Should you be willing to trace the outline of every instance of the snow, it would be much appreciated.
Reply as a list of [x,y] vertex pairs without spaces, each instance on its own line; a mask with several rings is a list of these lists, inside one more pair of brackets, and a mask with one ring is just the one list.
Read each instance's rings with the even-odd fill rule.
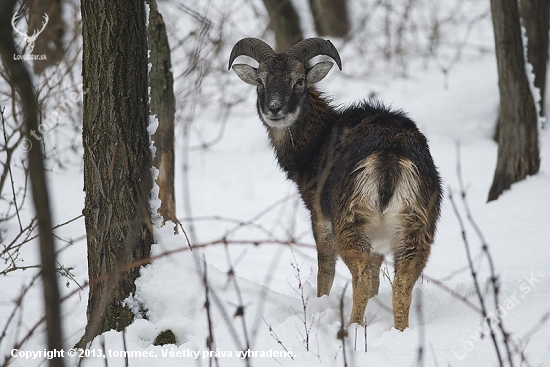
[[540,89],[535,86],[535,77],[533,65],[529,62],[528,57],[528,40],[526,28],[523,24],[523,19],[520,15],[520,22],[522,43],[526,77],[528,81],[530,91],[533,98],[537,115],[537,119],[539,128],[544,127],[545,119],[542,115],[541,104],[541,96]]
[[[317,261],[308,215],[294,188],[277,166],[264,129],[255,112],[255,93],[229,70],[222,81],[227,91],[236,91],[247,100],[230,111],[222,140],[207,149],[184,150],[180,135],[176,137],[178,156],[187,155],[193,225],[198,245],[192,252],[183,233],[174,234],[172,222],[160,228],[161,218],[154,218],[156,243],[152,249],[153,262],[142,268],[135,294],[126,301],[137,317],[124,332],[110,331],[93,340],[83,366],[125,366],[124,351],[131,352],[129,366],[211,366],[206,340],[213,337],[211,348],[220,366],[246,366],[241,352],[249,350],[251,366],[344,366],[344,351],[349,366],[416,366],[421,347],[425,366],[498,366],[498,361],[488,332],[495,323],[470,307],[479,308],[458,221],[448,196],[452,193],[462,218],[489,315],[500,314],[502,323],[531,366],[545,366],[550,358],[550,329],[543,319],[550,311],[550,225],[548,210],[550,202],[550,130],[541,130],[541,172],[515,184],[496,201],[486,202],[494,171],[498,147],[491,137],[498,112],[498,82],[494,52],[466,53],[446,76],[433,64],[411,57],[407,78],[383,71],[384,59],[370,77],[348,78],[334,68],[319,88],[346,104],[374,93],[387,104],[405,110],[428,138],[433,156],[443,178],[446,194],[430,261],[414,289],[409,328],[402,332],[394,330],[391,309],[391,285],[387,276],[381,276],[380,294],[369,301],[366,314],[367,330],[354,325],[345,328],[348,334],[344,350],[338,337],[342,316],[346,323],[351,309],[350,271],[339,261],[331,295],[316,298]],[[9,366],[39,366],[45,360],[21,353],[44,351],[46,343],[42,326],[15,353],[12,348],[43,315],[41,281],[34,280],[13,320],[9,318],[23,287],[30,285],[37,271],[14,271],[0,280],[0,331],[11,321],[0,341],[1,356],[18,353]],[[51,171],[48,176],[56,223],[62,223],[81,214],[84,198],[81,168],[61,172]],[[68,299],[62,303],[66,353],[82,336],[86,322],[87,291],[60,277],[61,294]],[[59,262],[69,269],[82,286],[87,279],[84,219],[79,219],[55,231],[59,236],[79,239],[70,245],[59,243]],[[195,134],[190,136],[191,147],[217,136],[222,109],[213,102],[207,105],[198,104],[194,113]],[[457,171],[459,163],[469,208],[487,243],[500,285],[498,305],[492,297],[488,260],[482,253],[482,241],[466,218]],[[178,216],[186,229],[191,223],[182,210],[182,167],[177,165],[176,179]],[[178,345],[152,346],[158,333],[169,328],[174,332]],[[472,42],[485,43],[492,27],[487,18],[472,35]],[[36,241],[21,249],[26,264],[37,263],[38,256]],[[355,50],[347,45],[342,53],[343,69]],[[150,203],[152,212],[160,206],[156,185]],[[151,117],[148,133],[153,134],[159,121]],[[19,232],[15,225],[7,228],[4,238]],[[392,278],[393,271],[390,262],[382,268]],[[77,365],[78,357],[66,358],[67,365]],[[234,13],[238,20],[248,10],[244,7]],[[207,314],[205,284],[209,287],[209,306]],[[500,351],[507,361],[505,349],[499,336]],[[27,219],[33,214],[29,208],[21,214]],[[514,352],[515,365],[519,366],[518,352]]]

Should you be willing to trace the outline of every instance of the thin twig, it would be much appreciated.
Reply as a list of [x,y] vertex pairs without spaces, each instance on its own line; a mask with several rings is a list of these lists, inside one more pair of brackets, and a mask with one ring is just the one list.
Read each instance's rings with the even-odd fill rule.
[[[204,306],[206,310],[207,315],[208,331],[208,336],[206,342],[208,350],[211,352],[215,350],[215,341],[214,337],[213,328],[212,318],[210,305],[209,294],[209,285],[207,275],[207,265],[205,257],[203,255],[203,283],[205,291],[205,302]],[[214,360],[217,366],[219,366],[218,357],[214,354]],[[209,366],[212,367],[212,358],[209,358]]]
[[347,362],[346,349],[346,343],[345,341],[348,336],[347,330],[345,326],[344,311],[344,298],[348,283],[346,283],[342,292],[340,299],[340,328],[337,335],[337,339],[341,340],[342,344],[343,362],[343,366],[346,367],[348,366]]
[[[461,217],[453,197],[451,189],[449,187],[449,198],[451,202],[455,216],[457,217],[461,231],[462,239],[465,246],[468,262],[470,266],[470,273],[472,277],[474,284],[475,290],[480,304],[482,316],[485,320],[488,316],[487,310],[485,302],[477,277],[477,273],[475,269],[473,263],[468,240],[466,236],[466,231]],[[490,328],[490,333],[493,344],[500,366],[504,367],[498,342],[493,328]]]
[[262,318],[266,325],[268,326],[270,334],[285,351],[289,356],[290,354],[291,359],[294,360],[294,357],[289,351],[277,335],[270,324],[266,321],[264,317],[262,315]]
[[239,287],[237,279],[234,275],[232,279],[238,299],[239,303],[235,312],[234,317],[240,317],[241,319],[242,326],[245,344],[245,347],[247,352],[245,356],[245,362],[247,367],[250,367],[250,357],[248,352],[250,351],[250,340],[248,334],[248,330],[246,325],[245,314],[245,306],[243,302],[242,294]]
[[[15,204],[15,208],[19,226],[21,233],[23,229],[19,212],[19,208],[17,204],[17,197],[15,191],[13,176],[11,168],[11,164],[9,162],[11,158],[11,155],[9,150],[8,152],[7,165],[7,169],[10,177],[13,200]],[[6,133],[4,114],[5,107],[3,107],[0,111],[0,112],[2,123],[4,140],[7,148],[8,141]]]
[[424,367],[425,341],[425,330],[423,313],[422,304],[422,294],[419,294],[418,302],[417,302],[416,306],[418,317],[418,329],[419,337],[418,335],[419,341],[417,359],[417,367]]
[[[499,300],[500,286],[491,254],[490,254],[488,245],[479,227],[473,218],[467,200],[462,177],[460,155],[460,145],[457,143],[457,154],[459,158],[457,161],[457,172],[459,183],[459,188],[461,192],[461,198],[468,222],[472,225],[476,234],[481,242],[482,249],[488,261],[490,270],[492,287],[493,289],[493,296],[495,305],[495,309],[498,309],[500,303]],[[512,355],[509,344],[509,333],[504,329],[503,322],[500,312],[495,312],[498,320],[498,326],[501,332],[506,350],[510,367],[514,366]]]
[[129,367],[128,351],[126,341],[126,327],[123,327],[121,334],[122,334],[123,347],[124,353],[125,363],[125,367]]
[[[300,320],[302,321],[304,329],[303,341],[306,348],[306,352],[310,350],[309,344],[310,338],[310,332],[313,325],[313,318],[308,328],[307,318],[307,307],[309,298],[305,296],[304,291],[304,285],[301,278],[300,271],[300,267],[297,263],[297,261],[293,250],[291,246],[291,253],[294,261],[290,265],[294,270],[295,274],[295,278],[298,282],[298,287],[297,289],[291,286],[292,288],[300,297],[302,305],[302,310],[303,316],[301,316],[295,311]],[[309,277],[304,281],[307,282],[311,276],[312,272],[311,269]]]

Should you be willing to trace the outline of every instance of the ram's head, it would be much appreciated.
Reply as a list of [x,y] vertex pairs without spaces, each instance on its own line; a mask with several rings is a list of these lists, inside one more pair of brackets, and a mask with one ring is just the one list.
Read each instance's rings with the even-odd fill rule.
[[243,55],[251,57],[259,63],[257,68],[244,64],[236,64],[232,66],[236,74],[246,83],[257,86],[257,108],[261,120],[270,127],[286,127],[292,125],[300,115],[301,107],[306,96],[307,88],[323,79],[332,67],[333,63],[329,61],[322,61],[308,68],[307,62],[312,58],[319,55],[326,55],[335,60],[340,70],[342,69],[340,57],[336,49],[330,41],[319,38],[312,38],[300,41],[289,49],[287,53],[277,54],[267,43],[255,38],[244,38],[235,44],[231,53],[229,64],[229,69],[237,57]]

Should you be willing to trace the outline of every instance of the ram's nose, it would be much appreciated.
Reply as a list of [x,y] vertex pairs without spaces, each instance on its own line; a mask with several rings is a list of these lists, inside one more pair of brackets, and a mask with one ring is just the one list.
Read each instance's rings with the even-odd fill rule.
[[276,107],[270,107],[270,109],[269,109],[272,115],[276,115],[280,112],[281,108],[282,107],[278,106]]
[[282,103],[279,101],[275,100],[269,102],[267,108],[268,106],[268,118],[275,120],[279,119],[284,118],[284,114],[281,112],[282,108]]

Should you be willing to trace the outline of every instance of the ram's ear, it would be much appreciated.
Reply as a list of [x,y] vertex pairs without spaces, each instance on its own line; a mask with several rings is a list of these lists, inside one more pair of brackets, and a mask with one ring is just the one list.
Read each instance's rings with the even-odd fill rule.
[[232,68],[239,78],[245,82],[245,83],[250,84],[256,86],[257,84],[257,69],[250,66],[246,64],[236,64],[232,66]]
[[333,66],[333,63],[329,61],[323,61],[325,62],[320,62],[315,65],[307,70],[307,80],[308,84],[314,84],[322,80],[328,73]]

